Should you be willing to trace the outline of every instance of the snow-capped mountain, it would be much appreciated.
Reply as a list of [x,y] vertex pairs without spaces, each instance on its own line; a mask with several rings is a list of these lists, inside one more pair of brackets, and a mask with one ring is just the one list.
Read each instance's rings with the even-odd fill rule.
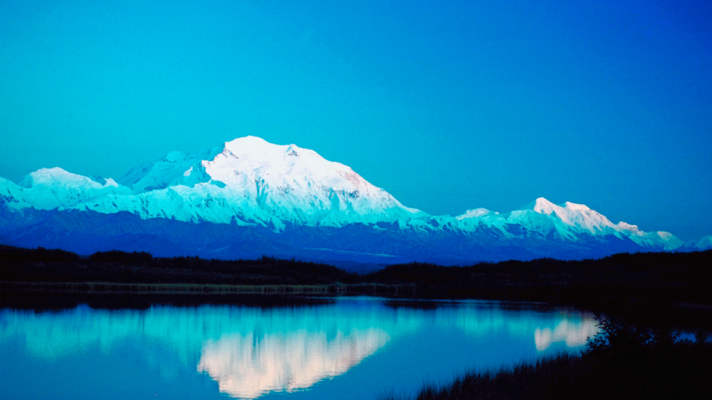
[[403,206],[387,192],[372,185],[344,164],[328,161],[313,151],[292,145],[284,146],[273,145],[259,138],[249,136],[225,143],[223,147],[191,155],[175,152],[156,162],[135,168],[119,181],[133,192],[118,192],[77,202],[71,205],[64,205],[64,209],[89,210],[107,214],[126,211],[144,218],[164,218],[194,222],[233,223],[249,227],[255,224],[271,226],[280,231],[288,223],[309,226],[340,226],[351,223],[393,222],[408,219],[421,212]]
[[702,239],[694,241],[686,242],[683,248],[690,251],[701,251],[708,250],[712,249],[712,235],[711,235],[700,238]]
[[535,232],[545,237],[551,235],[561,240],[577,242],[581,235],[589,235],[593,237],[600,237],[613,236],[621,239],[626,237],[643,248],[669,250],[674,250],[682,246],[683,242],[668,232],[642,232],[637,226],[621,222],[614,224],[604,216],[584,205],[567,202],[561,205],[554,204],[544,198],[539,198],[525,208],[505,214],[501,214],[484,209],[472,210],[456,218],[465,225],[465,230],[471,229],[478,224],[503,231],[505,237],[511,226],[521,226],[529,232]]
[[249,136],[230,141],[221,146],[193,154],[174,152],[157,161],[138,166],[119,179],[90,178],[70,173],[59,168],[42,169],[28,175],[19,184],[0,178],[0,242],[28,246],[63,247],[83,253],[112,248],[148,250],[158,254],[192,254],[210,257],[236,258],[258,256],[263,254],[328,260],[359,261],[388,263],[412,260],[458,263],[516,258],[527,259],[545,256],[565,258],[596,257],[622,251],[668,251],[680,248],[684,243],[668,232],[644,232],[625,222],[613,223],[604,216],[584,205],[571,203],[556,205],[541,197],[520,210],[503,213],[475,208],[459,216],[435,216],[404,206],[386,191],[371,184],[347,166],[324,159],[316,152],[293,145],[274,145],[256,137]]
[[13,209],[33,208],[41,210],[49,210],[68,207],[107,195],[118,194],[132,194],[131,190],[118,184],[112,179],[104,179],[99,177],[91,178],[71,173],[59,168],[49,168],[36,171],[24,177],[18,185],[6,179],[0,177],[0,196],[6,202],[7,206]]

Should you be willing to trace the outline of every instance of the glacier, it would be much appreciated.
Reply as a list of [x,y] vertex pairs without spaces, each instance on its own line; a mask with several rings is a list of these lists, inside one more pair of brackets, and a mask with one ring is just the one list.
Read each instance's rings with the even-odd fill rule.
[[635,225],[622,222],[616,224],[587,206],[568,202],[558,206],[541,197],[519,210],[501,213],[481,208],[469,210],[459,216],[433,215],[403,205],[386,191],[371,184],[348,166],[327,160],[314,151],[293,145],[275,145],[255,136],[246,136],[197,153],[173,152],[156,161],[139,165],[120,178],[85,177],[57,168],[41,169],[28,175],[17,183],[0,177],[0,243],[25,247],[39,246],[61,248],[84,254],[110,249],[149,251],[158,256],[193,255],[215,258],[255,258],[263,255],[304,259],[354,266],[362,264],[382,265],[400,262],[419,261],[458,265],[482,261],[523,260],[545,257],[568,259],[594,258],[620,252],[655,251],[692,251],[708,245],[709,239],[690,246],[668,232],[643,232]]

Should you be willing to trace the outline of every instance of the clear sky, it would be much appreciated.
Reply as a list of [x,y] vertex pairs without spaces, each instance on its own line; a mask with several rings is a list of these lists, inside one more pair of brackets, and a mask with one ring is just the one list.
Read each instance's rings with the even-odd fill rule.
[[135,165],[156,159],[173,150],[198,151],[241,136],[255,135],[277,144],[294,144],[313,149],[328,159],[344,163],[406,204],[433,214],[458,214],[478,206],[507,212],[543,196],[556,203],[567,201],[587,204],[616,222],[623,220],[647,230],[668,230],[686,240],[712,233],[712,22],[712,2],[671,0],[521,1],[238,1],[62,1],[0,0],[0,176],[15,180],[38,168],[59,166],[77,174],[119,177]]

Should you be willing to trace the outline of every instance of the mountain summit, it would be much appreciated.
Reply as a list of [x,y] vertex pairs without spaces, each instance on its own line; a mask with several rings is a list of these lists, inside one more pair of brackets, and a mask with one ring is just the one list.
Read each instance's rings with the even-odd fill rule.
[[351,223],[395,222],[419,214],[418,210],[406,208],[387,192],[369,183],[347,166],[326,160],[314,151],[293,145],[274,145],[252,135],[227,142],[223,146],[193,154],[171,153],[162,159],[133,169],[118,181],[132,190],[132,194],[107,196],[74,205],[74,209],[95,211],[108,214],[126,210],[143,218],[168,218],[182,221],[224,223],[233,223],[245,226],[256,224],[273,227],[279,231],[289,224],[312,226],[340,226]]
[[[520,210],[503,213],[475,208],[457,217],[435,216],[404,206],[386,191],[371,184],[346,165],[324,159],[314,151],[293,145],[275,145],[253,135],[226,142],[221,146],[191,154],[173,152],[156,161],[137,166],[119,179],[80,176],[58,168],[42,169],[28,175],[18,185],[0,177],[0,241],[8,244],[66,248],[83,253],[112,248],[149,250],[157,254],[194,254],[208,257],[241,258],[264,254],[315,259],[386,263],[408,260],[445,262],[453,264],[513,258],[526,259],[544,256],[564,258],[594,257],[622,251],[676,250],[684,244],[668,232],[642,232],[636,226],[622,222],[615,224],[588,206],[567,202],[558,206],[542,197]],[[79,244],[69,238],[83,237]]]

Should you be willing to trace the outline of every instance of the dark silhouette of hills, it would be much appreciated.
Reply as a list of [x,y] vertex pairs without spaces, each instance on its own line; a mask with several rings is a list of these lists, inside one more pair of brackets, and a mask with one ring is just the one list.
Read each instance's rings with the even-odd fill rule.
[[241,260],[231,261],[185,257],[159,258],[145,252],[130,252],[117,251],[97,252],[88,257],[81,257],[74,253],[61,250],[33,249],[24,249],[7,246],[0,246],[0,280],[6,282],[101,282],[124,283],[155,283],[238,284],[262,285],[269,284],[309,285],[326,284],[347,280],[355,276],[336,267],[320,264],[290,260],[282,260],[266,257],[255,260]]
[[419,263],[392,265],[368,274],[357,274],[324,264],[264,257],[254,260],[220,260],[195,257],[155,257],[145,252],[106,251],[83,257],[63,250],[25,249],[0,245],[0,280],[7,289],[12,282],[96,282],[130,284],[285,285],[329,285],[346,288],[367,285],[385,287],[408,286],[411,290],[392,294],[399,297],[462,298],[564,302],[582,304],[615,303],[619,301],[635,302],[712,304],[712,251],[684,253],[623,253],[595,260],[567,261],[548,259],[477,264],[465,267],[449,267]]

